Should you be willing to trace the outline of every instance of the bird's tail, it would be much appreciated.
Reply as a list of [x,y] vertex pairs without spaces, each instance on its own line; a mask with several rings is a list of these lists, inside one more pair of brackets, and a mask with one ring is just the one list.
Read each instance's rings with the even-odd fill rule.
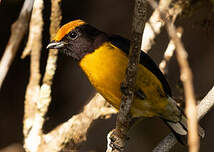
[[[187,132],[188,134],[187,125],[187,120],[185,116],[183,114],[182,117],[180,121],[176,122],[168,121],[169,120],[164,120],[164,121],[174,134],[178,141],[183,144],[186,145],[187,143]],[[202,139],[205,135],[205,132],[203,128],[199,126],[198,127],[198,134]]]

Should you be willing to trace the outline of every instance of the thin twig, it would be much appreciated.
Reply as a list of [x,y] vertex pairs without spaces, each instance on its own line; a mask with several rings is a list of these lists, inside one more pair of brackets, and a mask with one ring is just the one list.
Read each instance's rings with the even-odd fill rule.
[[127,134],[131,125],[131,120],[132,120],[130,112],[131,106],[131,104],[133,100],[135,87],[136,77],[137,70],[139,62],[140,51],[142,39],[142,35],[144,28],[146,22],[148,17],[148,4],[146,0],[135,0],[135,6],[133,19],[132,28],[132,36],[131,34],[132,39],[131,44],[129,56],[129,60],[126,72],[126,76],[125,81],[122,85],[124,91],[123,92],[120,108],[119,115],[118,113],[116,124],[116,128],[110,136],[111,141],[110,145],[107,145],[107,150],[108,152],[110,148],[112,152],[119,152],[124,151],[127,141]]
[[[171,58],[173,55],[175,50],[175,46],[172,40],[171,39],[164,54],[164,56],[162,60],[159,65],[159,68],[163,74],[167,74],[168,70],[168,63]],[[177,31],[177,35],[180,39],[182,35],[182,31]]]
[[33,8],[34,0],[25,0],[22,9],[18,18],[12,25],[11,28],[11,34],[9,40],[2,58],[0,62],[0,89],[1,87],[3,82],[9,69],[12,62],[18,49],[20,43],[26,32],[27,32],[30,19],[32,10]]

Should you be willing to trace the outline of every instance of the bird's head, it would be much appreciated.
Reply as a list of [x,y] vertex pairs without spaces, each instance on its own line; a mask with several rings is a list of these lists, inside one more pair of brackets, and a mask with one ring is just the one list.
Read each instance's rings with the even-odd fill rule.
[[59,51],[62,51],[68,55],[79,61],[87,54],[92,52],[97,48],[104,42],[107,40],[107,35],[104,33],[91,26],[85,22],[81,20],[74,20],[62,26],[58,31],[54,39],[48,44],[47,49],[59,49]]

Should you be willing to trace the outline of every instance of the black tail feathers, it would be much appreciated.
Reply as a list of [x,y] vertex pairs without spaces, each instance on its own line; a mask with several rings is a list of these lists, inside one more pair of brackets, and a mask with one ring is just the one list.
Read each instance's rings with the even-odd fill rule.
[[[188,134],[187,125],[187,121],[185,116],[183,115],[180,121],[178,122],[174,122],[166,120],[163,119],[163,120],[171,130],[177,139],[181,144],[187,145],[187,132]],[[205,136],[205,132],[204,129],[199,126],[198,129],[198,133],[201,138],[203,138]]]

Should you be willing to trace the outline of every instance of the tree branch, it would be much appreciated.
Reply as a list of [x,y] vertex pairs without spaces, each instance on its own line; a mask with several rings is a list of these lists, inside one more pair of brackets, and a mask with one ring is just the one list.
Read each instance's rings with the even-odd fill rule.
[[199,104],[198,103],[197,110],[198,114],[197,117],[199,120],[203,118],[211,109],[214,105],[214,86],[203,99]]
[[[214,86],[208,93],[201,101],[197,106],[197,116],[198,120],[202,119],[211,109],[214,105]],[[170,151],[170,150],[177,142],[177,140],[176,139],[172,133],[171,133],[163,139],[153,150],[153,152],[166,152]]]
[[[40,116],[42,120],[40,126],[41,129],[43,125],[45,120],[44,117],[48,109],[48,107],[51,101],[51,89],[53,78],[55,73],[57,60],[58,50],[56,49],[51,49],[49,52],[45,73],[43,79],[43,83],[40,89],[40,97],[38,105],[38,109],[40,112]],[[58,29],[59,29],[61,20],[62,18],[61,14],[61,10],[60,6],[61,0],[51,0],[51,14],[50,18],[51,22],[50,25],[50,40],[52,40],[56,34]]]
[[42,15],[43,7],[43,1],[41,0],[35,0],[35,2],[33,8],[30,24],[28,39],[26,46],[22,54],[21,58],[23,58],[30,54],[31,50],[35,49],[35,47],[38,47],[37,50],[41,50],[41,45],[43,26],[43,20]]
[[39,146],[41,140],[40,135],[42,134],[41,129],[40,127],[39,129],[37,124],[40,119],[38,119],[39,114],[37,106],[38,106],[39,101],[40,85],[39,86],[41,74],[40,73],[40,56],[42,45],[42,33],[43,19],[42,14],[43,4],[43,0],[35,0],[30,25],[30,30],[29,37],[26,50],[32,50],[27,52],[32,54],[31,55],[30,74],[30,79],[27,88],[25,98],[25,110],[23,123],[24,127],[23,126],[24,140],[24,147],[26,151],[32,152],[37,151],[37,147]]
[[[42,133],[43,135],[42,128],[45,120],[44,117],[47,111],[49,104],[51,100],[50,93],[51,95],[51,86],[54,73],[55,73],[57,56],[57,50],[53,50],[49,52],[48,62],[46,67],[46,71],[43,80],[43,84],[40,89],[39,84],[40,80],[39,67],[40,57],[41,43],[42,25],[43,19],[42,21],[42,16],[43,0],[36,0],[32,20],[31,28],[35,28],[35,26],[38,31],[35,32],[34,29],[31,30],[30,38],[27,45],[27,49],[32,49],[31,58],[31,77],[26,94],[25,111],[24,127],[25,143],[24,148],[25,146],[26,151],[33,152],[37,152],[40,146],[43,142]],[[50,26],[51,36],[52,37],[55,35],[60,23],[61,17],[61,13],[59,3],[61,1],[52,0],[51,24]],[[35,46],[37,48],[31,48]],[[30,42],[34,39],[32,43]]]
[[[27,87],[25,103],[25,109],[24,126],[23,130],[25,139],[24,144],[25,150],[28,152],[35,152],[39,151],[48,152],[57,152],[63,149],[68,142],[72,143],[73,147],[69,147],[72,151],[77,149],[82,142],[86,140],[86,134],[88,129],[93,121],[98,118],[104,116],[110,115],[117,112],[113,109],[112,109],[99,94],[96,94],[94,98],[86,105],[82,113],[76,115],[47,134],[43,133],[42,129],[45,119],[45,115],[51,100],[51,86],[56,67],[57,54],[57,50],[51,50],[49,53],[48,61],[45,74],[41,88],[39,84],[40,80],[40,75],[39,68],[41,45],[42,28],[43,22],[42,18],[43,0],[36,0],[35,3],[32,16],[29,37],[27,45],[23,55],[25,56],[31,53],[31,72],[30,79],[29,83]],[[60,4],[60,0],[52,0],[51,26],[50,27],[51,38],[52,40],[59,26],[61,18]]]
[[30,21],[31,13],[33,8],[34,0],[25,0],[22,9],[18,18],[12,25],[11,28],[11,34],[9,40],[2,58],[0,62],[0,89],[1,87],[3,82],[9,69],[12,62],[18,49],[20,43],[25,34],[28,29],[29,21]]
[[[174,43],[176,48],[177,55],[177,59],[179,63],[181,70],[181,80],[183,81],[184,85],[186,101],[186,113],[188,120],[188,138],[189,150],[192,152],[197,152],[199,149],[199,138],[197,132],[198,132],[197,119],[197,115],[196,104],[194,96],[192,81],[192,76],[190,68],[188,64],[187,58],[187,54],[180,39],[176,34],[176,30],[174,25],[171,21],[166,18],[166,12],[161,12],[163,18],[166,20],[167,24],[167,28],[169,35]],[[176,141],[175,137],[171,134],[164,138],[164,140],[152,151],[155,152],[164,151],[168,151],[173,147],[176,142]],[[208,104],[203,101],[202,99],[202,103],[198,105],[198,110],[201,109],[198,112],[198,118],[200,118],[200,116],[205,114],[208,110],[208,109],[212,107],[214,101],[208,103]],[[208,93],[209,95],[213,93]]]
[[184,87],[185,97],[186,104],[185,108],[185,112],[187,117],[188,135],[188,139],[189,151],[192,152],[198,152],[199,150],[199,145],[198,126],[197,115],[196,102],[195,98],[193,85],[192,78],[192,73],[189,64],[187,60],[187,53],[180,39],[176,34],[176,29],[174,25],[170,22],[168,22],[167,25],[168,33],[170,37],[174,43],[176,48],[177,59],[180,66],[181,74],[180,73],[180,78],[183,83]]
[[[143,33],[143,37],[141,46],[141,50],[145,51],[143,52],[148,52],[151,48],[154,43],[154,40],[157,34],[158,35],[160,33],[161,29],[165,24],[165,22],[161,17],[160,11],[162,11],[165,7],[166,4],[167,6],[168,0],[164,1],[166,2],[161,2],[161,0],[158,6],[157,4],[157,6],[153,12],[151,17],[150,18],[146,23],[145,28]],[[182,11],[183,7],[180,5],[175,3],[180,3],[180,1],[177,2],[176,1],[172,8],[169,8],[168,14],[167,14],[169,18],[173,18],[173,23],[177,17]]]
[[130,111],[132,102],[134,97],[135,84],[136,80],[136,75],[139,62],[140,52],[142,37],[143,30],[148,17],[148,4],[146,0],[135,0],[135,6],[133,19],[132,28],[132,36],[131,34],[132,39],[130,49],[128,66],[127,67],[125,81],[122,85],[121,87],[125,88],[123,92],[120,108],[119,114],[118,114],[116,123],[116,127],[115,129],[110,136],[111,141],[110,145],[107,146],[107,151],[118,152],[124,151],[127,141],[127,134],[131,125],[131,120],[132,120]]
[[[164,56],[162,60],[159,65],[159,68],[163,74],[166,74],[168,71],[168,63],[171,58],[173,55],[175,50],[175,46],[172,40],[171,39],[164,54]],[[182,35],[182,31],[177,30],[177,35],[180,39]]]
[[59,126],[48,134],[44,135],[44,141],[45,143],[41,149],[41,151],[45,151],[47,149],[52,152],[57,152],[63,149],[66,144],[66,143],[71,142],[71,144],[68,144],[73,146],[69,146],[69,151],[76,150],[80,145],[80,144],[86,140],[86,134],[89,128],[93,121],[103,116],[110,115],[116,113],[117,111],[110,106],[101,95],[97,93],[91,100],[84,108],[83,112],[79,114],[75,115],[66,122]]
[[163,139],[152,151],[153,152],[169,152],[173,146],[177,143],[177,140],[173,133],[171,133]]

